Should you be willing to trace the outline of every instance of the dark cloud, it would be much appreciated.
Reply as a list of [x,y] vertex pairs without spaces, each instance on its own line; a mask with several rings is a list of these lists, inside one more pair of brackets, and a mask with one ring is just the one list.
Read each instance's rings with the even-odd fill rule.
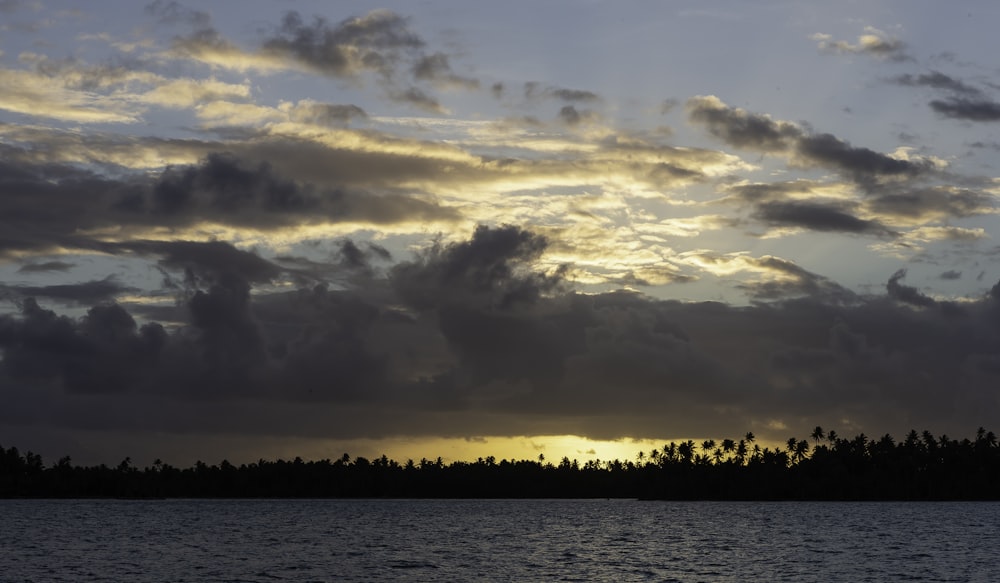
[[818,300],[822,299],[834,305],[855,303],[858,298],[856,294],[826,277],[813,273],[790,261],[772,256],[766,256],[753,262],[757,268],[769,271],[780,276],[776,279],[740,283],[736,286],[745,291],[753,299],[759,301],[770,301],[801,297],[808,297]]
[[937,187],[907,189],[899,192],[881,193],[868,201],[868,209],[880,215],[892,217],[930,219],[943,216],[952,217],[964,217],[991,212],[995,205],[991,196],[973,190]]
[[64,272],[69,270],[75,266],[75,264],[61,261],[49,261],[38,263],[30,262],[23,265],[17,271],[21,273],[60,272]]
[[417,87],[410,87],[401,91],[394,91],[390,93],[390,97],[395,101],[407,104],[428,112],[435,113],[445,113],[445,110],[438,100]]
[[255,253],[238,249],[228,242],[218,241],[202,242],[178,240],[166,241],[138,241],[98,245],[98,249],[106,251],[117,252],[125,251],[143,255],[159,257],[160,264],[168,268],[190,272],[214,281],[223,275],[237,277],[242,280],[255,283],[267,283],[277,278],[284,271],[273,263],[262,258]]
[[145,8],[146,13],[155,16],[160,23],[169,24],[185,24],[201,28],[210,26],[211,22],[211,17],[207,12],[190,9],[175,0],[155,0],[149,4]]
[[916,288],[900,283],[907,273],[906,269],[900,269],[892,275],[888,281],[887,286],[888,297],[903,303],[919,307],[934,307],[938,303],[933,299],[919,292]]
[[88,306],[98,303],[111,301],[121,294],[139,292],[137,288],[125,286],[118,282],[114,276],[109,276],[103,279],[73,284],[60,284],[41,286],[15,285],[0,285],[0,296],[7,296],[11,298],[26,297],[41,297],[68,304]]
[[412,67],[413,77],[418,80],[430,82],[443,87],[459,87],[467,89],[476,89],[480,86],[478,80],[458,75],[453,72],[447,55],[440,52],[418,58]]
[[989,149],[997,151],[1000,151],[1000,143],[996,142],[987,142],[977,141],[968,144],[969,147],[979,149]]
[[914,177],[932,171],[929,163],[899,159],[862,147],[856,147],[828,133],[810,134],[794,124],[728,106],[717,98],[700,96],[688,100],[687,109],[690,121],[703,125],[709,133],[736,147],[789,156],[797,165],[825,167],[843,173],[859,183],[868,185],[881,179]]
[[523,89],[525,98],[529,100],[542,99],[551,99],[573,103],[596,103],[601,101],[601,97],[592,91],[549,86],[547,87],[538,82],[532,81],[524,83]]
[[363,109],[355,105],[345,105],[309,102],[297,104],[291,111],[291,118],[296,121],[321,125],[342,126],[355,119],[365,119],[369,116]]
[[575,107],[571,105],[566,105],[561,108],[557,115],[558,119],[563,123],[569,126],[574,126],[597,119],[597,114],[591,110],[579,110]]
[[131,199],[122,200],[123,210],[152,215],[164,222],[199,220],[213,220],[227,224],[264,228],[313,223],[321,221],[368,220],[378,223],[388,223],[423,218],[454,216],[452,212],[409,197],[394,195],[376,196],[345,190],[320,190],[308,184],[297,183],[276,174],[266,162],[249,165],[230,155],[212,154],[199,165],[179,168],[168,168],[158,179],[144,208],[133,209]]
[[801,129],[791,123],[773,120],[770,116],[750,113],[742,109],[730,107],[714,97],[696,97],[688,100],[687,105],[688,116],[691,121],[702,125],[713,135],[734,146],[768,152],[783,152],[789,150],[802,135]]
[[914,87],[927,87],[968,95],[975,95],[981,92],[978,88],[974,87],[954,78],[937,71],[930,71],[932,72],[917,75],[909,74],[904,74],[891,78],[890,82],[898,85]]
[[[306,213],[317,210],[321,203],[315,195],[307,189],[303,189],[293,182],[276,176],[268,165],[261,163],[255,167],[247,168],[231,155],[212,154],[199,166],[166,169],[153,186],[150,212],[163,216],[167,221],[171,215],[183,215],[195,212],[211,215],[218,213],[231,217],[242,214],[252,223],[254,219],[249,216],[259,210],[269,211],[279,214],[288,212],[295,214]],[[122,208],[132,210],[132,199],[123,199]]]
[[433,246],[415,261],[401,263],[393,268],[391,281],[397,292],[406,303],[416,309],[423,310],[446,304],[485,306],[504,308],[537,301],[542,294],[555,289],[560,281],[531,271],[531,262],[537,260],[548,244],[545,238],[512,226],[493,229],[480,225],[469,242]]
[[867,234],[892,237],[898,234],[876,221],[858,218],[847,209],[837,205],[794,201],[792,202],[768,202],[757,205],[753,215],[757,219],[773,226],[796,227],[817,231],[839,232],[859,234]]
[[362,70],[374,70],[388,77],[392,75],[402,52],[417,50],[424,46],[423,40],[410,29],[406,18],[386,10],[376,10],[364,16],[346,19],[333,25],[321,17],[315,17],[308,23],[295,11],[287,12],[276,34],[263,41],[263,51],[268,54],[288,58],[322,74],[336,76],[347,76],[356,74]]
[[144,368],[153,364],[165,341],[165,333],[158,324],[148,324],[139,328],[131,316],[119,306],[112,304],[92,307],[82,319],[74,320],[41,308],[32,297],[22,302],[20,318],[8,315],[0,316],[0,345],[5,356],[0,363],[0,377],[23,383],[47,383],[58,379],[68,391],[95,393],[135,389],[136,383],[143,383]]
[[274,258],[274,263],[286,270],[293,280],[301,284],[314,283],[318,281],[336,281],[354,278],[370,278],[381,274],[381,264],[392,260],[392,255],[387,249],[371,242],[357,243],[350,239],[344,239],[338,243],[335,250],[327,260],[318,260],[300,256],[282,255]]
[[[153,179],[138,175],[112,178],[70,166],[0,162],[0,252],[16,250],[45,250],[62,248],[87,248],[95,245],[79,232],[112,227],[130,233],[154,227],[181,227],[206,222],[268,230],[291,226],[326,222],[361,221],[384,224],[414,220],[455,220],[456,212],[411,196],[391,193],[379,195],[352,188],[323,188],[285,178],[265,162],[244,160],[230,154],[212,153],[198,165],[169,167]],[[336,154],[326,160],[326,168],[309,168],[307,159],[276,148],[274,159],[286,158],[300,174],[314,172],[318,178],[337,176]],[[269,158],[268,151],[259,151],[256,155]]]
[[934,111],[945,117],[980,122],[989,122],[1000,121],[1000,103],[989,100],[977,100],[965,98],[952,98],[945,100],[933,100],[929,104]]
[[454,73],[450,63],[450,56],[442,52],[426,53],[424,40],[410,28],[409,19],[389,10],[381,9],[333,23],[318,15],[308,20],[296,11],[288,11],[282,19],[281,24],[265,34],[258,47],[249,50],[238,46],[223,36],[214,26],[208,13],[186,9],[173,2],[156,2],[147,9],[162,22],[186,24],[193,29],[189,34],[173,38],[173,51],[180,55],[235,69],[257,68],[266,69],[283,68],[304,69],[322,76],[338,78],[357,78],[365,73],[376,73],[387,97],[393,100],[412,104],[428,111],[443,112],[443,108],[434,97],[417,87],[407,87],[410,81],[426,82],[440,87],[474,89],[479,87],[479,80]]
[[583,117],[579,111],[575,107],[567,105],[560,109],[558,116],[563,122],[569,125],[577,125],[582,121]]
[[962,272],[955,270],[948,270],[941,273],[938,277],[943,280],[950,281],[958,280],[962,278]]
[[812,194],[815,183],[805,180],[790,181],[767,183],[754,183],[730,185],[726,187],[726,192],[731,194],[734,199],[741,202],[760,203],[771,201],[785,201],[791,194]]
[[[789,261],[774,257],[753,258],[754,268],[776,280],[745,288],[756,301],[749,306],[657,300],[633,293],[575,294],[557,274],[537,269],[549,240],[517,227],[483,227],[465,241],[439,244],[383,273],[374,272],[364,287],[318,285],[276,293],[252,286],[245,269],[221,272],[212,280],[198,280],[176,308],[181,320],[166,328],[154,323],[140,325],[122,306],[99,304],[77,319],[60,316],[25,299],[19,313],[0,316],[0,387],[5,401],[0,423],[45,423],[54,428],[211,435],[347,437],[556,434],[568,433],[600,438],[645,435],[731,434],[734,427],[751,428],[761,439],[782,439],[819,425],[844,424],[853,431],[901,432],[915,426],[954,433],[1000,414],[995,395],[998,370],[991,359],[1000,349],[1000,292],[950,307],[902,283],[903,271],[890,276],[885,295],[860,296]],[[342,240],[333,261],[362,267],[381,254],[374,248]]]
[[797,141],[795,153],[805,162],[838,170],[852,177],[859,182],[863,182],[881,177],[902,177],[915,176],[930,170],[929,165],[895,158],[861,147],[854,147],[830,134],[817,134],[802,137]]
[[[724,188],[727,195],[719,201],[753,208],[752,216],[772,226],[793,226],[813,230],[871,234],[879,236],[894,237],[902,233],[887,225],[912,224],[916,220],[924,223],[952,218],[961,218],[992,213],[995,205],[991,195],[975,190],[942,186],[912,187],[907,183],[882,185],[859,200],[851,201],[824,198],[822,190],[825,184],[802,179],[783,182],[737,184]],[[971,240],[979,237],[976,231],[948,226],[937,227],[940,236],[953,240]]]
[[547,93],[553,97],[564,101],[575,102],[595,102],[600,101],[600,97],[595,93],[590,91],[582,90],[559,88],[551,88]]

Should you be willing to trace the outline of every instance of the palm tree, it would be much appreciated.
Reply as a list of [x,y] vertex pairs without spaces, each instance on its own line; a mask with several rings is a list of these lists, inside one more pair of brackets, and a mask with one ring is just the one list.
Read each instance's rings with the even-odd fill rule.
[[731,439],[723,439],[721,448],[723,453],[731,455],[734,451],[736,447],[735,442]]
[[794,452],[794,462],[799,463],[808,457],[810,446],[806,440],[802,440],[797,442]]
[[927,449],[932,450],[936,449],[938,444],[933,435],[930,431],[924,430],[922,433],[922,438]]
[[703,452],[701,456],[702,463],[709,464],[710,456],[711,452],[715,449],[716,445],[714,439],[704,440],[701,447]]
[[678,447],[676,443],[672,442],[663,448],[664,452],[664,460],[672,462],[678,460]]
[[681,443],[678,447],[678,454],[684,463],[691,463],[694,456],[695,444],[691,439]]
[[816,426],[811,435],[812,439],[817,443],[824,438],[824,432],[821,426]]
[[747,445],[745,440],[741,439],[737,444],[735,457],[738,464],[743,465],[745,461],[747,453]]

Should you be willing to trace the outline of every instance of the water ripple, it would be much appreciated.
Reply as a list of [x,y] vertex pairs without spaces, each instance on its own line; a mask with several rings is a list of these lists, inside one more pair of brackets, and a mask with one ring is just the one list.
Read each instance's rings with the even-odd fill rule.
[[0,505],[0,582],[47,581],[227,581],[253,583],[280,581],[661,581],[1000,581],[1000,568],[994,552],[1000,542],[1000,503],[800,503],[642,502],[622,500],[291,500],[43,501],[7,500]]

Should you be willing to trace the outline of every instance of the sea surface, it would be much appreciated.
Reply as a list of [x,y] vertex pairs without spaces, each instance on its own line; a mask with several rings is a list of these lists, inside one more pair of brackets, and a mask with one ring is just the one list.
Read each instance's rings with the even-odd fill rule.
[[1000,503],[655,502],[619,500],[0,500],[0,582],[112,581],[135,582],[422,581],[827,581],[1000,581]]

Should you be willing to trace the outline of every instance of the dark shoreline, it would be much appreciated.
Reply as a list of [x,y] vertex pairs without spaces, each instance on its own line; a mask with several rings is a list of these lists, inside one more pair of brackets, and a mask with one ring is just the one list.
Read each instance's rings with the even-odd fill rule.
[[106,499],[241,498],[545,499],[610,498],[653,500],[786,501],[1000,501],[1000,450],[994,433],[979,429],[974,440],[958,440],[911,432],[898,444],[889,434],[873,441],[862,434],[847,440],[817,429],[812,436],[816,444],[790,437],[786,449],[771,449],[754,446],[752,433],[740,440],[671,443],[646,455],[640,451],[635,461],[588,461],[583,464],[564,458],[556,464],[543,461],[482,459],[445,464],[441,459],[399,462],[383,456],[374,460],[346,455],[334,461],[265,460],[237,466],[225,461],[210,466],[202,462],[182,469],[158,461],[140,470],[127,458],[117,466],[75,466],[67,456],[47,468],[39,455],[0,448],[0,498]]

